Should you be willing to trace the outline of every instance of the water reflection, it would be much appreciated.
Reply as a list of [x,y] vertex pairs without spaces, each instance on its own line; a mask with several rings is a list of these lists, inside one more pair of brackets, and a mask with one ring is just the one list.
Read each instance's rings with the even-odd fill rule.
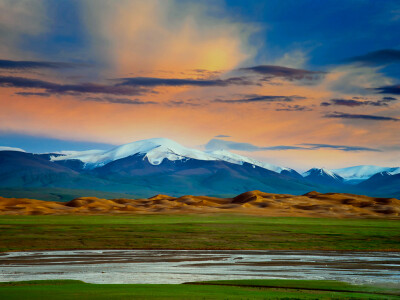
[[274,251],[204,250],[81,250],[77,251],[43,251],[0,253],[0,281],[40,280],[51,279],[74,279],[92,283],[180,283],[192,281],[262,278],[318,279],[347,281],[353,283],[385,283],[400,284],[400,253],[392,252],[349,252],[327,251]]

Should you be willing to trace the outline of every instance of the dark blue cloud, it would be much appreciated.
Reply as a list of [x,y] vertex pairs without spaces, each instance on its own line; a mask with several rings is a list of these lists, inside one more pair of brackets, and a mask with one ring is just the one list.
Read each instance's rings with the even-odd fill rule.
[[192,107],[197,107],[203,105],[200,103],[196,103],[188,101],[178,100],[171,100],[165,103],[166,106],[175,107],[185,106]]
[[355,146],[338,145],[324,144],[318,144],[306,143],[302,143],[304,144],[299,144],[305,146],[309,146],[311,150],[316,150],[324,148],[339,150],[348,152],[353,151],[367,151],[376,152],[380,152],[383,150],[365,147]]
[[300,149],[304,149],[303,147],[293,146],[288,146],[280,145],[282,146],[262,147],[256,146],[252,144],[248,143],[242,143],[217,139],[211,139],[205,146],[206,150],[212,151],[217,150],[228,150],[247,151],[251,152],[258,151],[264,151],[268,150],[272,151],[287,150]]
[[49,93],[32,92],[31,92],[17,92],[14,94],[27,97],[33,96],[48,97],[52,95]]
[[133,77],[129,78],[122,78],[118,80],[122,81],[116,85],[119,86],[134,86],[145,87],[168,86],[198,86],[202,87],[213,86],[218,86],[241,85],[256,85],[257,83],[252,82],[242,77],[234,77],[226,79],[211,79],[207,80],[199,79],[188,79],[166,78],[144,77]]
[[157,102],[151,101],[143,101],[139,99],[120,98],[104,97],[86,97],[85,100],[90,101],[101,102],[106,103],[123,104],[136,105],[140,105],[157,104]]
[[213,137],[220,138],[228,138],[232,136],[226,135],[217,135]]
[[343,62],[350,63],[359,63],[365,65],[381,65],[395,63],[399,63],[400,61],[400,50],[392,49],[382,49],[384,50],[380,50],[368,53],[364,55],[352,57],[348,59],[347,59]]
[[329,105],[346,106],[352,107],[366,105],[367,103],[367,102],[355,100],[353,99],[331,99]]
[[261,102],[293,102],[291,101],[306,99],[305,97],[297,96],[296,95],[290,96],[269,95],[249,95],[248,97],[241,99],[232,100],[220,99],[215,99],[214,102],[223,103],[242,103]]
[[396,98],[390,97],[385,97],[380,100],[375,101],[371,101],[369,100],[363,101],[352,99],[331,99],[330,102],[323,102],[319,105],[324,106],[332,106],[330,105],[337,106],[357,107],[362,106],[388,106],[390,102],[398,100]]
[[378,91],[383,94],[389,94],[400,95],[400,83],[399,85],[385,86],[380,87],[373,89],[377,91]]
[[320,78],[321,75],[325,74],[324,72],[304,70],[305,69],[297,69],[280,66],[272,65],[259,65],[257,66],[241,68],[239,69],[240,71],[251,72],[259,74],[264,75],[268,78],[279,77],[289,80],[304,80],[302,79],[312,80]]
[[391,97],[383,97],[382,100],[387,101],[397,101],[397,98]]
[[10,69],[14,70],[23,69],[54,69],[73,68],[82,67],[88,65],[72,63],[60,62],[35,61],[24,61],[4,60],[0,60],[0,69]]
[[219,139],[211,139],[205,146],[206,150],[210,151],[221,150],[225,150],[246,151],[250,152],[261,151],[273,151],[296,150],[316,150],[324,148],[334,149],[334,150],[350,152],[351,151],[357,152],[362,151],[366,151],[379,152],[382,150],[372,148],[356,146],[337,145],[325,144],[319,144],[305,143],[294,146],[289,145],[285,145],[265,147],[261,147],[248,143],[241,143],[232,141],[228,141]]
[[36,79],[32,79],[23,77],[0,76],[0,86],[5,87],[25,88],[42,89],[46,91],[46,93],[53,94],[82,94],[87,93],[102,94],[125,95],[137,95],[141,94],[147,90],[139,88],[120,86],[110,85],[106,85],[91,83],[67,84],[60,84]]
[[329,113],[324,116],[326,118],[331,118],[350,119],[358,119],[374,121],[400,121],[400,119],[391,117],[380,116],[374,115],[355,114],[351,114],[339,112],[332,112],[334,113]]
[[277,111],[312,111],[312,109],[311,108],[307,106],[297,105],[286,105],[286,106],[275,109]]

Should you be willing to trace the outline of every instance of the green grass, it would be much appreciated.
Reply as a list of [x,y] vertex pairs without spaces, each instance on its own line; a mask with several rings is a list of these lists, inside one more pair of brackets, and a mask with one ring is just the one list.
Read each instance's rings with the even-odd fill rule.
[[344,282],[335,281],[327,280],[292,280],[270,279],[252,279],[248,280],[222,280],[216,281],[194,282],[190,284],[202,284],[209,285],[214,284],[218,285],[233,286],[264,287],[276,288],[303,289],[308,290],[308,289],[324,291],[326,290],[335,291],[349,291],[353,292],[380,293],[393,293],[400,296],[400,290],[399,288],[391,290],[387,288],[364,285],[354,285]]
[[0,283],[0,298],[9,300],[18,299],[95,299],[398,299],[400,291],[386,288],[378,288],[367,286],[355,286],[340,282],[316,281],[272,280],[249,280],[214,282],[205,282],[201,284],[173,284],[169,285],[149,284],[88,284],[80,281],[66,280],[58,281],[33,281]]
[[400,251],[400,222],[396,220],[366,219],[338,219],[263,217],[239,215],[145,215],[117,216],[0,216],[0,251],[59,249],[271,249],[342,250],[365,251],[369,250],[382,251],[388,250]]

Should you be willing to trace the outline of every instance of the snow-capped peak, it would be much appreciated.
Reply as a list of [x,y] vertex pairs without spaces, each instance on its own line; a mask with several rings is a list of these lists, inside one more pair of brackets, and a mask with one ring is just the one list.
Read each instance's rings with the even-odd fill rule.
[[184,147],[177,143],[171,140],[163,138],[154,138],[152,139],[142,140],[118,146],[110,150],[103,151],[99,150],[66,153],[66,155],[50,158],[54,161],[61,160],[68,160],[75,159],[80,160],[85,163],[87,169],[93,168],[104,165],[112,161],[116,160],[137,154],[144,154],[152,165],[159,165],[165,158],[173,161],[187,158],[191,158],[205,160],[211,160],[214,158],[201,151]]
[[342,178],[333,172],[324,168],[313,168],[307,171],[302,174],[303,177],[314,176],[326,176],[331,177],[334,179],[340,180]]
[[371,165],[359,165],[361,166],[356,166],[338,169],[330,170],[337,174],[338,174],[346,180],[346,181],[356,183],[365,180],[378,173],[383,172],[387,172],[393,175],[400,173],[400,167],[383,167]]
[[79,152],[75,151],[63,151],[61,156],[55,156],[51,157],[51,161],[70,160],[79,160],[85,163],[85,168],[92,169],[106,164],[112,161],[137,154],[141,154],[145,156],[152,165],[160,165],[165,158],[171,161],[187,159],[208,160],[219,160],[241,165],[247,163],[280,173],[281,171],[289,169],[262,162],[223,150],[204,152],[200,150],[192,149],[183,146],[169,139],[163,138],[154,138],[134,142],[116,147],[108,151],[98,150],[92,150]]

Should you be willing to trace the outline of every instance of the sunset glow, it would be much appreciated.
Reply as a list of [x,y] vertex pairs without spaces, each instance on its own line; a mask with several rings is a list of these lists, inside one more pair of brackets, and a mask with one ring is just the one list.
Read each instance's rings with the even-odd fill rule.
[[[251,144],[257,147],[239,151],[226,146],[228,150],[263,161],[304,170],[312,166],[335,168],[372,163],[383,166],[400,166],[400,6],[398,1],[314,1],[286,1],[175,1],[164,0],[68,1],[34,0],[24,1],[0,0],[0,145],[37,151],[41,138],[58,140],[50,150],[43,145],[42,152],[66,150],[71,147],[82,150],[121,144],[143,139],[161,137],[172,139],[188,147],[203,149],[211,139]],[[89,147],[83,143],[94,143]],[[282,146],[275,149],[261,149]]]

